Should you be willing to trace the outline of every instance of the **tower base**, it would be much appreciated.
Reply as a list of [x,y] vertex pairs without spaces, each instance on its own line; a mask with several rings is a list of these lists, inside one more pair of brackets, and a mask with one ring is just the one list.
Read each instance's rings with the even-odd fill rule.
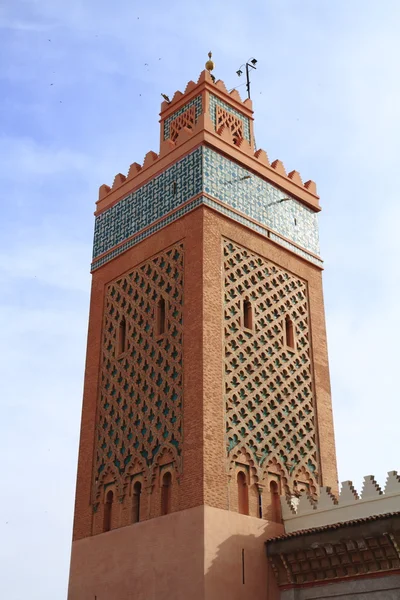
[[273,575],[269,570],[264,544],[267,539],[283,533],[283,525],[206,506],[195,508],[174,513],[73,542],[72,551],[68,600],[176,600],[219,600],[226,598],[233,600],[278,600],[279,594]]

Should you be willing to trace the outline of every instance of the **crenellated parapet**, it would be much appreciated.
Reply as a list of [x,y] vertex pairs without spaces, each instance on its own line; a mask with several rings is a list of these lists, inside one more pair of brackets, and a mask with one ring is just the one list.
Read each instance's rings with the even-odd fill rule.
[[389,471],[384,489],[380,487],[373,476],[365,476],[360,495],[355,489],[351,481],[342,482],[340,493],[337,497],[331,493],[330,488],[321,487],[318,498],[314,501],[305,490],[298,498],[281,497],[282,513],[286,533],[290,533],[343,522],[396,512],[400,512],[400,478],[397,471]]
[[228,91],[223,81],[214,81],[210,73],[206,70],[201,73],[197,82],[189,81],[184,92],[176,91],[171,100],[162,102],[160,116],[160,152],[149,151],[141,164],[136,162],[132,163],[126,175],[119,173],[115,176],[112,186],[104,184],[100,186],[96,214],[99,214],[144,184],[157,174],[165,170],[169,165],[184,156],[198,146],[204,144],[223,152],[228,152],[236,161],[287,192],[316,212],[320,210],[315,182],[309,180],[304,183],[298,171],[294,170],[287,172],[282,162],[278,159],[270,162],[264,150],[255,148],[253,128],[253,112],[251,99],[242,100],[237,90]]

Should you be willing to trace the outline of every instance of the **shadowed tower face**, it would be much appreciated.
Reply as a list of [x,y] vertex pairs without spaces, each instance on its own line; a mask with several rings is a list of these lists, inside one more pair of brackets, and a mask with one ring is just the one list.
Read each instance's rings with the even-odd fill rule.
[[304,184],[296,170],[287,174],[280,160],[270,163],[265,152],[254,148],[252,105],[204,71],[197,82],[191,82],[161,107],[160,153],[148,152],[142,166],[132,163],[127,176],[117,174],[112,187],[101,186],[97,204],[92,269],[92,286],[69,594],[69,599],[129,599],[245,597],[264,598],[266,585],[276,597],[263,550],[265,540],[282,532],[279,495],[295,495],[307,488],[313,495],[321,484],[337,488],[337,482],[318,237],[319,200],[312,180]]

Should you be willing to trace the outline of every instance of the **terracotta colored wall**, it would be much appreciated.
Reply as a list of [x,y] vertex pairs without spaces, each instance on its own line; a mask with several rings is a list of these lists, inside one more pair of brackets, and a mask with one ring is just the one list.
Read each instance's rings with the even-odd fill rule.
[[[74,532],[74,540],[92,535],[93,510],[91,504],[91,491],[93,471],[93,459],[101,350],[104,293],[108,283],[179,240],[184,240],[184,311],[183,316],[184,338],[183,363],[184,377],[183,416],[183,473],[179,485],[179,497],[174,503],[173,510],[180,510],[203,504],[202,451],[202,425],[203,415],[201,402],[202,394],[202,254],[202,209],[198,209],[151,236],[127,252],[97,270],[93,274],[82,416],[75,509]],[[160,515],[158,498],[151,508],[151,516]]]
[[[255,252],[304,279],[308,284],[312,356],[315,381],[315,406],[318,422],[317,427],[320,446],[320,460],[323,485],[328,485],[337,490],[337,475],[326,339],[325,320],[322,290],[322,277],[320,269],[277,245],[257,233],[235,223],[206,207],[204,213],[204,330],[203,349],[204,371],[203,375],[204,387],[204,491],[205,503],[211,506],[228,509],[230,501],[229,497],[224,425],[223,352],[222,294],[222,238],[225,237]],[[222,309],[216,310],[216,305]]]
[[190,510],[182,511],[121,528],[102,534],[73,542],[68,600],[148,600],[188,600],[204,600],[204,530],[203,507],[198,507]]
[[[278,535],[284,531],[281,525],[209,507],[198,507],[113,530],[107,533],[73,542],[68,600],[132,600],[162,600],[166,599],[181,600],[219,600],[223,598],[234,600],[278,600],[279,596],[272,575],[269,571],[264,542],[269,537]],[[242,565],[242,550],[244,550],[244,584]]]
[[[184,240],[184,367],[183,474],[179,487],[179,499],[174,502],[174,510],[181,510],[204,503],[220,508],[237,510],[233,496],[229,497],[224,429],[223,378],[223,334],[222,309],[215,310],[222,302],[222,236],[227,237],[289,270],[308,282],[316,403],[322,472],[322,484],[337,488],[336,463],[332,419],[321,273],[319,269],[254,232],[227,219],[207,208],[201,207],[157,233],[96,271],[93,276],[81,434],[75,514],[74,540],[91,535],[93,515],[90,497],[93,467],[92,463],[96,413],[104,291],[109,282],[179,240]],[[257,516],[257,503],[252,489],[250,496],[251,515]],[[158,505],[150,510],[151,517],[159,514]],[[269,494],[263,494],[264,503]],[[204,447],[204,471],[203,466],[203,443]],[[203,496],[203,474],[204,478],[204,501]]]
[[[228,598],[232,600],[277,600],[279,596],[273,574],[269,571],[265,548],[265,541],[269,538],[283,534],[283,525],[206,506],[205,511],[204,531],[205,539],[204,569],[205,575],[205,600],[218,600]],[[244,560],[244,584],[243,577],[242,551]]]

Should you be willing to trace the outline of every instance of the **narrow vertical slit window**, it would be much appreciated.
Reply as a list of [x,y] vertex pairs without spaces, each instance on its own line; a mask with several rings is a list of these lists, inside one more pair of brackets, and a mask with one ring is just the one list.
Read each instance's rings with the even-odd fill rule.
[[253,308],[251,303],[249,299],[247,298],[246,298],[243,303],[243,324],[244,328],[253,330]]
[[273,481],[270,484],[271,515],[272,521],[277,522],[282,522],[281,513],[281,507],[279,489],[277,482]]
[[164,475],[162,479],[161,498],[161,515],[165,515],[171,512],[171,500],[172,484],[172,480],[171,473],[167,471]]
[[121,354],[125,352],[126,348],[126,321],[124,316],[120,320],[118,330],[118,353]]
[[104,509],[104,516],[103,531],[105,532],[110,531],[112,523],[112,514],[113,496],[113,492],[109,491],[106,496],[105,504]]
[[249,506],[248,487],[245,474],[243,471],[239,471],[237,476],[238,494],[238,505],[239,513],[245,515],[249,515]]
[[140,503],[141,497],[142,485],[140,482],[136,482],[133,487],[133,491],[132,512],[132,523],[136,523],[140,521]]
[[245,584],[245,552],[243,548],[242,551],[242,584]]
[[161,296],[158,301],[157,306],[156,323],[157,331],[157,335],[159,336],[164,334],[166,330],[166,303],[164,297]]
[[262,503],[262,495],[260,491],[258,491],[258,514],[259,518],[263,518]]
[[294,333],[294,327],[293,322],[288,315],[286,315],[285,320],[285,340],[286,346],[293,349],[295,348]]

